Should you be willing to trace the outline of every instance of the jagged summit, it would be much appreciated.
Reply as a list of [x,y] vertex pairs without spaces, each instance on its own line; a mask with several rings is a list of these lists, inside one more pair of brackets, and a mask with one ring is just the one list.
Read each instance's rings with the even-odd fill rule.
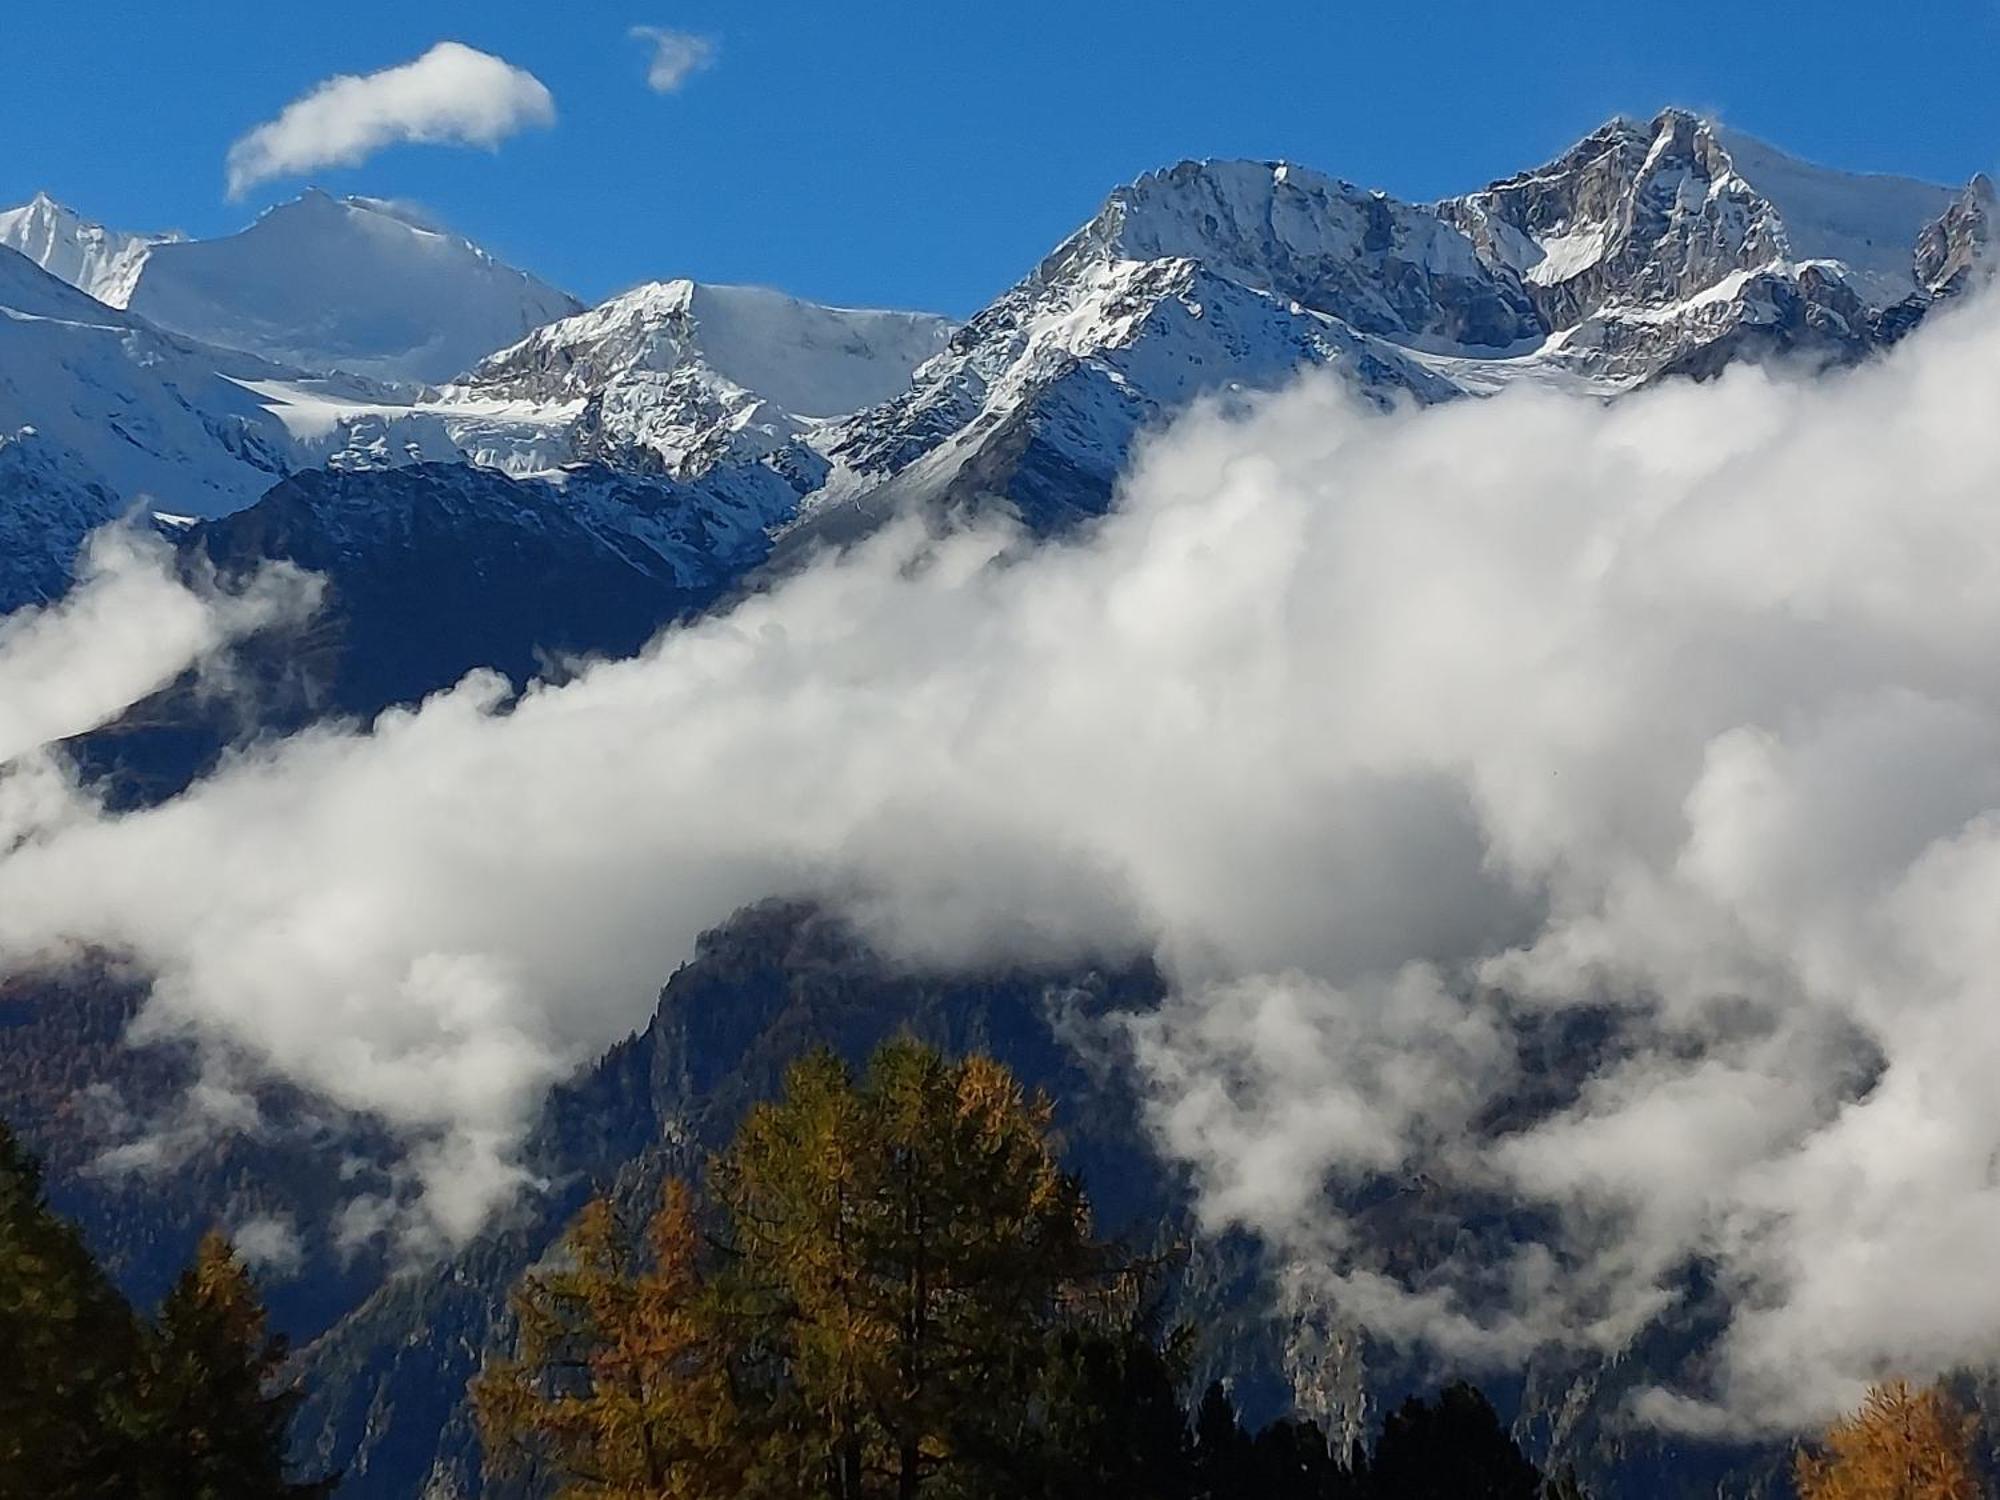
[[1914,272],[1926,296],[1949,296],[1967,290],[1974,280],[1991,272],[1991,230],[2000,202],[1993,180],[1981,172],[1921,234],[1916,248]]
[[1531,301],[1509,282],[1493,277],[1465,236],[1427,210],[1293,164],[1269,161],[1205,160],[1183,162],[1115,190],[1097,215],[1043,263],[1044,280],[1072,275],[1088,260],[1190,258],[1217,276],[1343,319],[1360,332],[1412,341],[1505,348],[1541,334]]
[[1670,108],[1647,121],[1614,117],[1549,163],[1435,205],[1412,204],[1285,161],[1188,160],[1121,187],[1026,278],[970,321],[902,396],[847,422],[825,447],[836,465],[826,492],[808,505],[812,526],[873,494],[1003,500],[1039,525],[1104,504],[1133,438],[1205,391],[1280,383],[1303,365],[1332,364],[1375,400],[1485,394],[1522,380],[1608,395],[1675,373],[1706,374],[1739,357],[1851,360],[1907,331],[1928,298],[1957,285],[1985,242],[1985,200],[1905,178],[1839,172],[1806,163],[1694,113]]
[[0,244],[22,254],[49,273],[111,307],[124,307],[153,246],[182,239],[178,234],[151,235],[121,232],[90,221],[44,192],[38,192],[27,204],[0,211]]
[[546,422],[570,428],[574,457],[634,460],[688,477],[725,458],[763,458],[794,442],[817,421],[875,405],[906,388],[914,371],[943,348],[953,326],[943,318],[921,313],[827,307],[759,287],[713,285],[681,279],[643,284],[588,311],[552,323],[482,361],[449,395],[470,404],[499,403],[542,408]]
[[942,348],[952,326],[945,318],[922,313],[823,306],[762,287],[709,284],[679,279],[644,283],[586,312],[556,322],[482,361],[465,382],[469,387],[508,381],[541,398],[588,395],[611,379],[643,370],[661,372],[698,358],[722,377],[800,417],[834,417],[886,399],[904,388],[912,371]]
[[1714,286],[1730,275],[1822,263],[1870,307],[1887,307],[1918,290],[1912,259],[1917,236],[1952,200],[1951,189],[1905,178],[1842,172],[1810,164],[1690,111],[1669,108],[1648,122],[1615,117],[1552,162],[1435,206],[1439,216],[1464,231],[1491,265],[1522,277],[1553,330],[1568,327],[1606,308],[1659,308]]

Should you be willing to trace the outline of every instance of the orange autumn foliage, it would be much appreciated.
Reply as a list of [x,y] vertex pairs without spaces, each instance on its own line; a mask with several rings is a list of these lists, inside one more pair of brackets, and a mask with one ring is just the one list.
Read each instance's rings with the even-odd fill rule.
[[1800,1500],[1975,1500],[1981,1493],[1971,1452],[1976,1421],[1937,1385],[1919,1390],[1898,1379],[1872,1387],[1858,1412],[1830,1426],[1816,1452],[1799,1452],[1793,1473]]

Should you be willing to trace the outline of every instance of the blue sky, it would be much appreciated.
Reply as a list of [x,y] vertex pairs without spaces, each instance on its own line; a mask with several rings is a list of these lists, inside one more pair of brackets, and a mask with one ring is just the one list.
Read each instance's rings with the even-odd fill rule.
[[[972,310],[1022,272],[1119,182],[1187,155],[1281,156],[1414,198],[1463,189],[1546,158],[1605,117],[1676,102],[1710,110],[1801,155],[1843,166],[1958,180],[2000,164],[2000,7],[1988,0],[1895,10],[1847,2],[1497,5],[1457,0],[1414,6],[1160,0],[1019,0],[996,7],[914,0],[605,3],[601,0],[349,0],[336,7],[282,0],[98,0],[89,6],[0,5],[0,204],[44,188],[91,216],[125,227],[225,233],[306,181],[266,182],[235,204],[225,198],[223,162],[231,142],[325,78],[405,63],[442,39],[460,40],[532,73],[553,93],[558,120],[486,149],[392,146],[361,165],[311,172],[328,189],[411,199],[500,254],[590,299],[657,275],[762,282],[829,301]],[[633,25],[665,27],[714,39],[717,62],[665,96],[646,87],[648,51]]]

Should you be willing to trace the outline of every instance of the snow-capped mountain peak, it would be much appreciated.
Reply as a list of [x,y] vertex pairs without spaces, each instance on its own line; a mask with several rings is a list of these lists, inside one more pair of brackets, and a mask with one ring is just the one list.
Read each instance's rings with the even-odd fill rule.
[[[823,534],[896,505],[999,501],[1043,528],[1103,509],[1135,439],[1206,393],[1276,386],[1311,365],[1341,370],[1369,400],[1446,400],[1528,381],[1601,395],[1747,358],[1852,361],[1893,340],[1986,270],[1995,194],[1983,180],[1961,190],[1813,166],[1695,113],[1669,109],[1650,120],[1612,119],[1548,164],[1436,204],[1412,204],[1285,161],[1185,161],[1115,189],[1090,219],[963,328],[923,314],[823,307],[764,288],[652,281],[587,310],[402,203],[309,192],[223,240],[126,246],[42,198],[0,219],[4,232],[73,270],[92,245],[139,266],[123,313],[0,251],[0,429],[38,428],[39,438],[11,459],[18,475],[51,473],[54,449],[72,448],[99,493],[212,515],[243,505],[268,477],[314,466],[356,470],[455,458],[525,477],[590,463],[672,482],[745,484],[760,498],[745,514]],[[330,367],[424,381],[432,390],[302,375]]]
[[1816,167],[1686,110],[1668,109],[1649,121],[1614,118],[1548,164],[1436,205],[1410,204],[1286,162],[1186,161],[1123,186],[1024,280],[974,317],[905,395],[846,422],[824,446],[836,465],[826,491],[808,502],[808,526],[846,527],[833,514],[872,495],[1003,499],[1037,524],[1104,504],[1133,437],[1204,391],[1278,383],[1304,364],[1334,364],[1377,400],[1401,392],[1425,401],[1494,391],[1522,379],[1606,395],[1677,372],[1703,374],[1739,356],[1850,360],[1898,336],[1983,253],[1990,195]]
[[1819,262],[1871,307],[1887,307],[1918,290],[1911,261],[1917,236],[1951,202],[1951,189],[1903,178],[1842,172],[1813,165],[1687,110],[1668,109],[1648,123],[1616,117],[1549,164],[1438,205],[1439,216],[1464,231],[1490,263],[1522,277],[1552,328],[1564,328],[1607,308],[1658,308],[1710,289],[1730,275]]
[[1340,318],[1361,332],[1419,342],[1506,348],[1543,332],[1529,298],[1509,282],[1495,279],[1465,236],[1427,210],[1290,163],[1204,160],[1183,162],[1114,191],[1098,214],[1044,263],[1043,278],[1060,279],[1090,257],[1146,261],[1184,257],[1233,282]]
[[124,307],[152,249],[158,244],[175,242],[182,238],[177,234],[154,235],[127,233],[92,222],[40,191],[26,204],[0,211],[0,244],[23,254],[46,271],[109,306]]
[[907,387],[913,371],[943,348],[952,330],[948,320],[922,313],[821,306],[766,288],[713,285],[682,279],[645,283],[588,311],[551,323],[479,363],[446,397],[473,406],[543,407],[546,421],[573,423],[575,456],[655,462],[671,474],[693,475],[724,458],[763,458],[792,442],[816,422],[884,401]]
[[639,372],[670,372],[697,359],[718,375],[800,417],[834,417],[886,399],[906,386],[911,372],[943,347],[952,325],[944,318],[921,313],[822,306],[762,287],[709,284],[679,279],[646,283],[577,315],[552,323],[481,362],[464,382],[470,388],[504,384],[543,399],[587,395],[614,378]]
[[267,211],[248,228],[225,238],[160,245],[148,256],[127,305],[153,322],[204,341],[308,369],[338,369],[382,379],[439,382],[457,374],[494,349],[517,340],[530,329],[580,310],[575,299],[500,261],[461,236],[432,227],[416,211],[378,199],[336,198],[316,189]]

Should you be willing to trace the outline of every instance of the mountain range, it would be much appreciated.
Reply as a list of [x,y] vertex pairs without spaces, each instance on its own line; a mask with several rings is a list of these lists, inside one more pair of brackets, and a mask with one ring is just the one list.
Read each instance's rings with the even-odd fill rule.
[[[821,306],[766,289],[661,279],[588,307],[397,204],[311,192],[220,240],[122,233],[42,198],[0,215],[0,612],[60,595],[80,539],[120,515],[158,526],[189,569],[243,570],[284,557],[326,578],[326,605],[311,624],[246,654],[267,687],[255,725],[179,683],[74,748],[116,801],[167,796],[244,733],[285,733],[328,713],[363,719],[489,666],[522,681],[570,655],[631,652],[666,623],[711,608],[795,555],[862,534],[895,512],[1003,514],[1052,537],[1105,512],[1134,443],[1198,398],[1267,389],[1321,366],[1378,406],[1478,399],[1522,382],[1595,400],[1770,359],[1809,368],[1866,360],[1986,276],[1995,189],[1845,173],[1807,164],[1696,113],[1609,121],[1551,162],[1451,199],[1409,203],[1287,162],[1187,161],[1115,189],[1090,219],[972,318]],[[403,1271],[339,1245],[322,1165],[332,1151],[371,1180],[393,1181],[398,1149],[374,1126],[274,1092],[257,1139],[211,1142],[134,1187],[91,1163],[186,1080],[188,1061],[113,1045],[135,999],[105,975],[72,979],[66,992],[0,990],[0,1111],[53,1150],[54,1187],[133,1287],[153,1289],[203,1226],[285,1208],[304,1241],[273,1303],[311,1342],[302,1357],[314,1391],[301,1441],[358,1496],[467,1495],[479,1485],[462,1388],[503,1314],[503,1291],[591,1183],[634,1192],[720,1137],[804,1041],[830,1039],[851,1055],[899,1024],[954,1045],[989,1046],[1078,1104],[1077,1144],[1125,1217],[1186,1228],[1175,1186],[1146,1156],[1129,1101],[1077,1069],[1047,1008],[1049,995],[1144,997],[1148,973],[930,977],[887,967],[829,919],[800,909],[756,908],[719,931],[668,985],[650,1025],[551,1099],[533,1145],[534,1175],[553,1186],[441,1265]],[[1269,1321],[1244,1285],[1244,1246],[1201,1245],[1180,1305],[1216,1329],[1244,1385],[1350,1428],[1401,1375],[1351,1330]],[[1516,1393],[1520,1431],[1589,1472],[1638,1476],[1636,1493],[1713,1493],[1715,1473],[1761,1474],[1770,1454],[1671,1455],[1612,1435],[1608,1417],[1645,1370],[1695,1356],[1667,1345],[1599,1366],[1532,1368]],[[1405,1215],[1413,1239],[1457,1229],[1416,1183],[1368,1211]]]
[[759,524],[792,546],[852,535],[899,506],[1001,505],[1047,531],[1103,510],[1134,438],[1206,392],[1273,387],[1307,365],[1333,367],[1369,400],[1438,402],[1527,382],[1600,397],[1740,360],[1851,361],[1900,337],[1983,267],[1995,190],[1984,177],[1958,188],[1815,167],[1698,115],[1672,109],[1649,121],[1614,119],[1544,166],[1437,203],[1407,203],[1286,162],[1187,161],[1115,190],[1096,215],[963,326],[925,314],[820,307],[773,291],[670,280],[642,285],[590,309],[398,204],[308,192],[237,234],[210,241],[112,231],[42,197],[0,216],[0,367],[1,605],[47,595],[85,527],[126,506],[209,519],[247,508],[285,476],[314,468],[366,473],[413,463],[460,463],[543,484],[579,463],[686,485],[714,471],[761,467],[784,478]]

